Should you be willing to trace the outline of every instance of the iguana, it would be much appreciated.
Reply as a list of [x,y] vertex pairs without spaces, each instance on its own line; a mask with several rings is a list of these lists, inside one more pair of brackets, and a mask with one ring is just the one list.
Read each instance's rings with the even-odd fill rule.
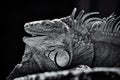
[[[98,14],[98,12],[96,12],[88,13],[84,15],[84,13],[83,9],[75,19],[75,15],[76,9],[74,9],[71,15],[63,18],[51,20],[43,20],[30,22],[25,24],[25,31],[33,36],[31,37],[27,37],[23,38],[24,43],[25,41],[26,46],[23,58],[21,64],[16,67],[8,78],[8,80],[12,79],[16,77],[33,73],[48,71],[55,70],[60,70],[72,68],[82,64],[83,65],[87,65],[91,67],[106,66],[112,66],[115,64],[109,61],[110,58],[110,60],[113,58],[108,56],[113,54],[109,54],[109,53],[104,51],[103,53],[100,51],[101,49],[106,50],[110,50],[111,48],[107,46],[115,47],[110,43],[112,42],[106,42],[109,43],[105,45],[109,48],[104,48],[103,44],[100,43],[105,41],[104,40],[102,41],[96,40],[100,38],[94,38],[96,34],[101,34],[96,30],[98,26],[99,27],[105,27],[106,24],[107,26],[107,22],[105,23],[103,22],[107,21],[107,19],[95,18],[91,18],[85,19],[89,16],[94,14]],[[102,53],[103,55],[107,54],[108,57],[109,63],[108,64],[103,61],[107,57],[102,56]],[[114,55],[118,57],[118,59],[114,61],[117,62],[119,58],[119,52],[116,48],[117,55]],[[96,46],[97,44],[101,46]],[[107,37],[103,35],[105,38]],[[113,60],[115,58],[114,56]],[[100,60],[101,62],[98,61]]]

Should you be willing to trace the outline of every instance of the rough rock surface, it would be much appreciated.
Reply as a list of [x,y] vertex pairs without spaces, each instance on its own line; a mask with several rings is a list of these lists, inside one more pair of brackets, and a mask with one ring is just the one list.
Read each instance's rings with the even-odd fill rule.
[[89,68],[85,69],[84,67],[84,70],[76,69],[76,70],[74,69],[70,70],[66,70],[53,72],[49,72],[41,73],[30,75],[29,75],[22,77],[16,78],[13,80],[120,80],[120,68],[97,68],[87,69]]

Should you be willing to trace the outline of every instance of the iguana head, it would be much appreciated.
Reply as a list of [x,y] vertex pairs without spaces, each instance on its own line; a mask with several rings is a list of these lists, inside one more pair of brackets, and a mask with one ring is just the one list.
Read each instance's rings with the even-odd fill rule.
[[61,35],[59,34],[70,32],[72,34],[76,33],[77,32],[82,33],[80,34],[88,33],[87,28],[91,26],[92,25],[89,25],[94,23],[94,21],[98,21],[102,19],[94,17],[90,18],[87,18],[90,16],[95,14],[99,14],[99,12],[93,12],[84,14],[84,10],[83,10],[80,12],[79,13],[76,18],[75,15],[77,10],[75,7],[71,15],[69,16],[58,19],[48,20],[42,20],[29,22],[24,25],[24,28],[27,33],[32,35],[35,36],[43,35],[47,36],[51,36],[55,35],[54,36],[58,34]]
[[58,19],[53,19],[55,20],[43,20],[30,22],[25,24],[24,27],[25,31],[30,34],[33,35],[41,35],[50,36],[59,34],[59,35],[66,32],[69,28],[68,27],[65,23]]

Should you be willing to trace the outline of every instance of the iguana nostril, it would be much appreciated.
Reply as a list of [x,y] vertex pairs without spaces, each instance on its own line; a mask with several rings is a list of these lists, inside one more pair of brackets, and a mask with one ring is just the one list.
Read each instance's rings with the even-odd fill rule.
[[27,23],[23,26],[26,28],[29,27],[29,23]]

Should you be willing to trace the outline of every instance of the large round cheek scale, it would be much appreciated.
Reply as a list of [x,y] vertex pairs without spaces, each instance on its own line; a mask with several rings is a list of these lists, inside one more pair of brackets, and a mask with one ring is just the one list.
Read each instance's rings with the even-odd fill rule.
[[65,67],[69,64],[70,58],[69,54],[67,53],[69,52],[64,51],[61,51],[57,52],[57,53],[55,57],[55,60],[56,64],[60,67]]

